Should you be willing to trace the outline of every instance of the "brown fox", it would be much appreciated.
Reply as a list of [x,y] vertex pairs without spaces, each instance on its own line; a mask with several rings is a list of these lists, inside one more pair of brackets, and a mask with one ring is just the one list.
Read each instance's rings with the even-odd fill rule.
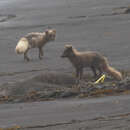
[[42,59],[43,53],[42,47],[43,49],[43,47],[47,42],[54,41],[56,36],[56,30],[54,29],[48,29],[44,32],[39,33],[41,32],[35,32],[29,33],[25,36],[20,39],[16,46],[15,51],[17,54],[24,54],[24,59],[28,61],[30,60],[28,56],[27,55],[27,51],[28,53],[29,49],[34,48],[38,48],[39,50],[39,59]]
[[77,51],[76,49],[71,46],[73,45],[67,45],[66,44],[65,49],[61,57],[67,57],[75,68],[76,70],[76,77],[80,79],[82,78],[83,70],[83,68],[88,67],[90,67],[91,68],[93,72],[95,77],[97,76],[97,72],[96,71],[98,70],[100,75],[104,72],[106,72],[112,76],[116,79],[118,80],[122,80],[122,74],[118,71],[110,66],[108,63],[108,62],[107,58],[102,55],[99,53],[91,51],[81,52]]

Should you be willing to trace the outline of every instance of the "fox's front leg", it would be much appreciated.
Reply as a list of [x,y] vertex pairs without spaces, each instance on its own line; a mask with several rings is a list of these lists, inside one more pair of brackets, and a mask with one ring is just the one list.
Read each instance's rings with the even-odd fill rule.
[[83,69],[82,68],[78,69],[80,68],[76,68],[76,78],[80,79],[81,81],[83,73]]
[[43,51],[42,47],[39,47],[39,59],[41,60],[44,54]]
[[80,78],[79,77],[80,72],[78,68],[76,68],[76,78]]
[[80,68],[79,74],[79,78],[81,81],[83,73],[83,68]]
[[76,68],[76,80],[75,80],[77,85],[78,83],[79,85],[80,75],[79,77],[80,73],[80,72],[78,68]]

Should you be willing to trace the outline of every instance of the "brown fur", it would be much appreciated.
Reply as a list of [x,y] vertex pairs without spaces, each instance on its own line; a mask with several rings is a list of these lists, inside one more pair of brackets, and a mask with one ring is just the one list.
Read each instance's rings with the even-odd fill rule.
[[113,68],[109,66],[107,58],[102,55],[99,53],[90,51],[84,52],[80,52],[75,49],[70,45],[66,45],[65,48],[64,53],[63,51],[62,57],[67,57],[75,68],[76,68],[76,77],[80,78],[81,80],[83,72],[83,68],[88,67],[90,67],[92,70],[95,76],[97,76],[96,70],[98,70],[100,75],[104,72],[106,72],[115,78],[115,79],[120,80],[122,79],[122,74],[120,72]]
[[[55,40],[56,34],[56,30],[52,29],[49,29],[44,32],[43,33],[37,32],[28,33],[27,35],[22,38],[23,40],[23,38],[28,42],[28,46],[26,50],[22,53],[24,53],[24,59],[28,61],[30,60],[28,56],[27,55],[28,51],[32,48],[38,48],[39,50],[39,59],[42,59],[43,55],[43,49],[42,49],[44,45],[48,42]],[[22,54],[20,53],[19,52],[20,48],[18,48],[18,45],[19,43],[22,44],[19,42],[16,47],[16,51],[18,54]],[[23,43],[24,45],[24,42]]]

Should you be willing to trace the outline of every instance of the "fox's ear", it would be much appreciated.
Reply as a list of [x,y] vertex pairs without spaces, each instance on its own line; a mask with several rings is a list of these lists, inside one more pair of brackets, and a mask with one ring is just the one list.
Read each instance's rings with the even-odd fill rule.
[[72,45],[65,45],[65,48],[70,49],[72,49]]
[[56,35],[56,29],[53,29],[53,31]]

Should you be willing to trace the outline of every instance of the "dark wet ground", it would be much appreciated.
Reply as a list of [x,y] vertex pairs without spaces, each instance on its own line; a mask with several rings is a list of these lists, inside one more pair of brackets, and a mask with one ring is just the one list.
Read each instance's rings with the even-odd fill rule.
[[[22,0],[18,1],[12,0],[9,2],[2,2],[0,10],[1,21],[0,24],[0,83],[14,82],[25,79],[32,76],[39,74],[44,73],[44,71],[54,71],[62,73],[68,73],[70,74],[74,71],[68,60],[64,60],[60,58],[63,50],[66,43],[70,43],[74,46],[79,50],[83,51],[88,50],[94,50],[98,51],[107,56],[112,66],[118,69],[129,70],[129,50],[130,46],[129,41],[129,37],[130,31],[128,27],[130,26],[130,16],[127,12],[123,14],[124,8],[122,7],[128,7],[129,3],[129,0],[120,1],[116,2],[112,0],[110,1],[102,0],[98,1],[94,0],[92,1],[80,0],[52,0],[44,0],[46,1],[38,0],[37,2],[33,1],[28,1]],[[28,63],[23,61],[23,56],[19,56],[14,53],[14,49],[18,41],[21,37],[25,35],[29,32],[36,31],[43,31],[49,26],[57,29],[57,37],[55,42],[52,42],[45,46],[45,55],[42,61],[39,61],[37,52],[38,53],[37,49],[31,50],[29,54],[32,60]]]
[[[107,1],[107,0],[58,0],[20,0],[18,1],[14,0],[0,1],[0,101],[1,105],[4,103],[18,103],[22,102],[45,101],[59,99],[83,98],[96,97],[102,97],[110,95],[130,95],[130,70],[129,66],[130,62],[129,57],[130,59],[130,40],[129,36],[130,32],[129,26],[130,26],[130,0],[117,0],[119,1],[111,0]],[[66,43],[70,43],[80,51],[92,50],[101,52],[104,55],[109,59],[111,65],[122,72],[124,77],[123,81],[118,82],[107,76],[104,83],[95,85],[92,83],[96,80],[92,78],[91,72],[88,75],[86,70],[84,80],[77,84],[73,73],[74,69],[68,61],[67,59],[61,59],[60,57]],[[38,49],[33,49],[28,53],[31,59],[30,63],[23,60],[23,56],[19,56],[15,54],[14,49],[19,39],[29,32],[41,32],[49,27],[55,28],[57,31],[57,37],[55,41],[48,44],[44,47],[45,55],[42,61],[38,59]],[[89,125],[88,129],[94,129],[91,121],[87,121]],[[102,129],[112,123],[108,121],[108,123],[102,123],[103,125]],[[81,121],[82,126],[79,130],[87,129],[87,126],[84,126]],[[93,121],[95,128],[96,128],[98,121]],[[118,124],[119,124],[119,120],[113,120]],[[67,129],[74,129],[71,127]]]
[[[67,59],[61,59],[60,57],[63,51],[65,44],[70,43],[78,49],[83,51],[88,50],[93,50],[98,51],[107,56],[112,66],[118,69],[126,72],[129,71],[129,37],[130,31],[128,27],[130,23],[129,20],[130,19],[128,2],[127,0],[118,2],[101,0],[97,2],[98,1],[87,1],[83,0],[79,1],[75,0],[66,0],[44,1],[38,0],[37,2],[33,1],[13,1],[8,2],[2,2],[0,10],[1,11],[0,18],[0,42],[1,40],[0,49],[0,65],[0,86],[2,94],[8,96],[7,87],[10,92],[16,89],[13,96],[21,94],[24,95],[31,91],[46,91],[50,93],[54,93],[59,89],[63,88],[65,89],[60,91],[68,91],[69,86],[71,92],[71,87],[75,86],[74,82],[74,77],[72,77],[74,70],[70,63],[69,63]],[[23,59],[23,56],[19,56],[15,54],[14,49],[18,41],[21,37],[25,35],[29,32],[36,31],[44,31],[48,27],[54,27],[57,31],[57,36],[56,41],[50,43],[46,45],[44,49],[45,53],[43,60],[38,60],[38,50],[34,49],[29,52],[29,56],[33,59],[29,62],[25,62]],[[53,78],[57,80],[62,79],[60,83],[56,83],[50,82]],[[71,84],[66,84],[66,76],[70,82],[71,79]],[[50,80],[49,83],[46,80],[46,75],[51,77],[47,77],[47,80]],[[89,78],[86,76],[85,80],[89,81]],[[87,86],[85,82],[84,82],[82,86]],[[113,84],[114,80],[112,82],[108,84]],[[37,79],[39,76],[41,80]],[[47,88],[48,90],[44,89]]]
[[[80,99],[60,100],[43,102],[10,104],[6,104],[0,105],[0,116],[1,114],[0,122],[0,126],[3,128],[7,127],[9,128],[13,128],[10,130],[18,130],[19,127],[20,129],[21,130],[87,130],[85,129],[92,130],[124,130],[129,130],[130,126],[130,113],[129,109],[130,109],[129,103],[130,97],[129,95],[125,95],[123,96],[110,96],[102,98]],[[1,129],[4,130],[9,130],[11,129]]]

